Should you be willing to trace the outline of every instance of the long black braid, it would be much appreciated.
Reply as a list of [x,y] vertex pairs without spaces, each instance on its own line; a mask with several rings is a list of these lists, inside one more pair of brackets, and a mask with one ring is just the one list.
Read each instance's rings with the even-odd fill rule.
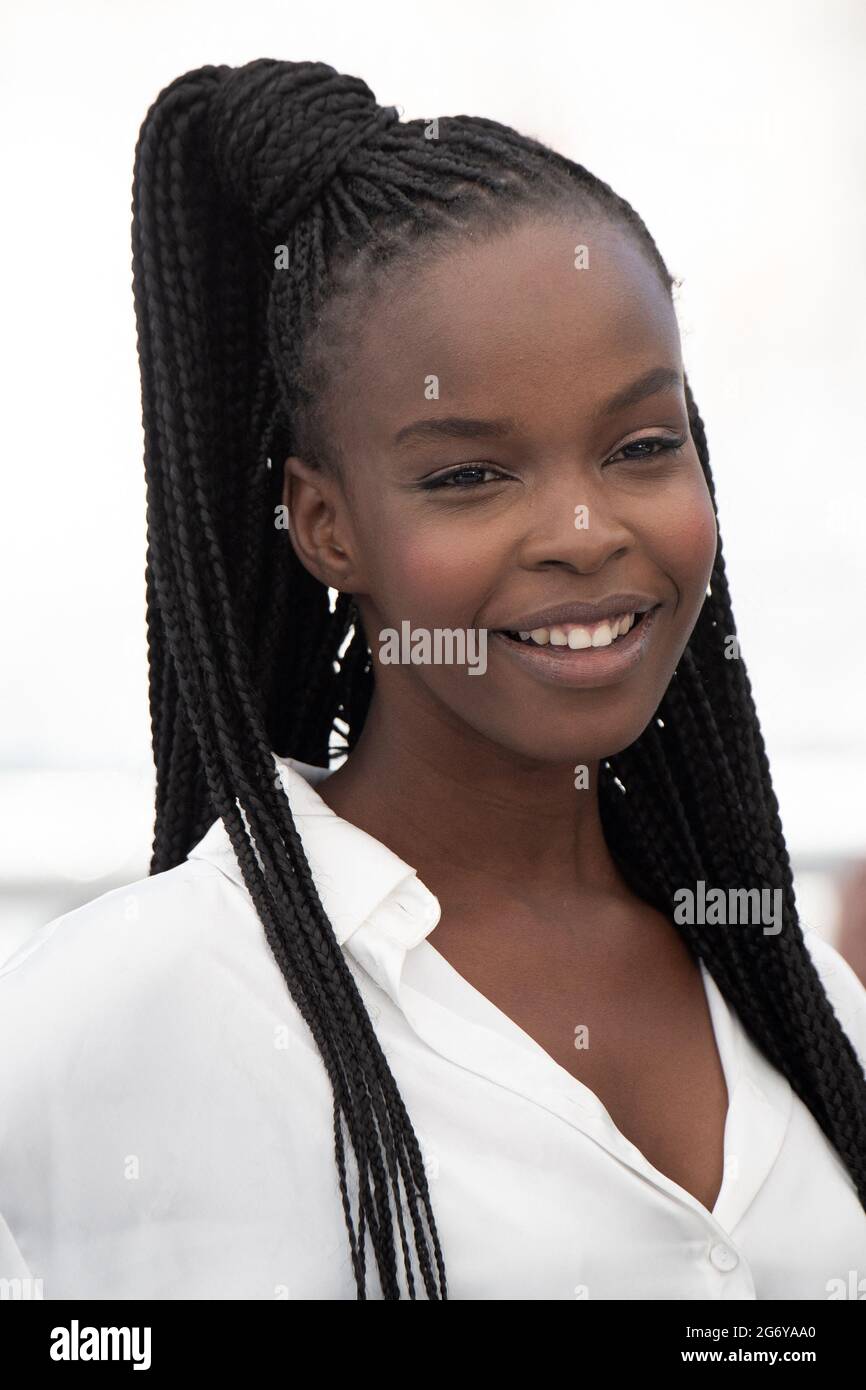
[[[320,900],[271,752],[328,766],[335,734],[350,751],[362,730],[374,685],[370,649],[350,596],[341,594],[332,608],[327,589],[306,571],[274,517],[282,495],[282,460],[293,451],[321,468],[345,468],[327,432],[326,386],[349,356],[362,305],[393,282],[392,270],[428,263],[431,253],[539,213],[595,213],[633,232],[671,293],[672,278],[646,227],[629,205],[589,171],[493,120],[464,116],[402,122],[395,107],[380,108],[366,84],[323,63],[258,60],[237,69],[207,66],[180,77],[161,93],[144,119],[136,151],[133,206],[134,287],[142,383],[148,507],[147,598],[152,734],[157,783],[152,874],[179,865],[216,816],[222,818],[273,954],[321,1053],[333,1090],[335,1151],[358,1297],[366,1298],[366,1238],[369,1233],[384,1299],[401,1297],[394,1226],[396,1219],[409,1298],[419,1274],[428,1299],[447,1298],[444,1264],[417,1139],[355,982]],[[782,889],[783,925],[777,936],[678,925],[691,953],[705,963],[752,1038],[800,1096],[842,1158],[866,1206],[866,1077],[822,987],[799,923],[787,851],[744,661],[727,659],[724,642],[736,632],[719,540],[709,595],[658,712],[636,743],[602,763],[599,794],[606,837],[621,869],[640,896],[671,915],[674,891],[701,878],[714,887]],[[690,429],[715,507],[704,426],[687,383]],[[352,1212],[345,1135],[357,1167],[357,1224]],[[410,1249],[400,1182],[415,1242]]]

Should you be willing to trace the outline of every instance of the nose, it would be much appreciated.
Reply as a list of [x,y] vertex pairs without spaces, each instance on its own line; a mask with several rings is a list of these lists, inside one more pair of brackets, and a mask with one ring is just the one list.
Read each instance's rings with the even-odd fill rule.
[[581,573],[594,573],[611,560],[624,556],[634,544],[634,533],[599,477],[590,479],[582,472],[579,478],[572,468],[562,479],[551,482],[532,502],[520,552],[520,560],[524,567],[531,569],[565,567]]

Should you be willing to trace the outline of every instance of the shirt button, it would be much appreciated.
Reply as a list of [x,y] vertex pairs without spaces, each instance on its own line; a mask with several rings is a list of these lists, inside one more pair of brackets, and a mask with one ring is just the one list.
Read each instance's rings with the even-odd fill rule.
[[709,1255],[710,1261],[716,1269],[725,1272],[733,1270],[739,1262],[737,1254],[723,1243],[716,1243],[710,1248]]

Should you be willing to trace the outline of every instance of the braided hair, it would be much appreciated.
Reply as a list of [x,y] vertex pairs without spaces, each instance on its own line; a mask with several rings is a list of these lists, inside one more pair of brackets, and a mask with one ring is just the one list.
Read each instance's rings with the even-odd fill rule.
[[[494,120],[463,115],[439,119],[434,139],[423,120],[401,121],[396,107],[379,107],[367,84],[321,63],[258,60],[237,68],[205,65],[164,88],[142,124],[136,149],[133,194],[133,279],[142,385],[148,532],[146,571],[150,709],[157,789],[151,874],[179,865],[216,817],[222,819],[273,955],[321,1054],[333,1091],[334,1148],[358,1299],[365,1299],[368,1234],[384,1299],[401,1298],[397,1234],[408,1296],[415,1298],[417,1274],[429,1299],[447,1298],[445,1266],[416,1135],[354,980],[319,897],[272,753],[328,766],[335,734],[350,752],[363,727],[374,683],[370,649],[350,595],[336,598],[304,568],[274,517],[282,492],[282,460],[291,452],[326,470],[346,467],[328,433],[323,404],[330,375],[352,347],[352,327],[394,267],[551,209],[596,213],[633,233],[670,293],[674,283],[648,230],[631,206],[582,166]],[[782,892],[783,924],[775,937],[676,924],[694,958],[703,960],[752,1039],[802,1099],[840,1156],[866,1206],[866,1077],[818,977],[798,919],[790,865],[745,663],[727,658],[724,640],[735,632],[720,538],[706,601],[656,714],[635,743],[600,764],[599,798],[606,840],[625,877],[641,897],[670,916],[675,889],[698,878],[724,889],[746,883]],[[686,379],[687,418],[716,511],[704,426]],[[350,1201],[347,1139],[357,1167],[357,1217]]]

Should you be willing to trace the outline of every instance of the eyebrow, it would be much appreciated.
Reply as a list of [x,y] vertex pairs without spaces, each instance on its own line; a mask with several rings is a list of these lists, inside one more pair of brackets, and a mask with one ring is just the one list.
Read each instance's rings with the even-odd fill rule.
[[[441,439],[502,439],[517,428],[517,422],[511,418],[484,419],[456,416],[421,419],[404,426],[394,436],[394,444]],[[658,393],[683,387],[681,372],[672,367],[658,367],[646,372],[593,410],[592,420],[599,420],[636,404]]]
[[505,437],[516,428],[516,421],[509,418],[488,420],[465,417],[453,416],[418,420],[401,428],[394,437],[394,444],[400,444],[408,441],[444,438],[463,439],[485,438],[498,439]]
[[669,367],[657,367],[650,370],[611,397],[594,410],[593,419],[600,419],[639,403],[645,399],[662,392],[681,388],[683,384],[682,376],[679,370]]

